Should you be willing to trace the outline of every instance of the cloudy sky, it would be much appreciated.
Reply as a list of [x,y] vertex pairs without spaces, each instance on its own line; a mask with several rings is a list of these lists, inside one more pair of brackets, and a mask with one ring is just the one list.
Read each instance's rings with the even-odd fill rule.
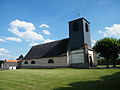
[[[0,60],[9,59],[15,59],[21,55],[21,53],[24,57],[26,54],[33,45],[54,41],[55,40],[59,40],[64,38],[68,38],[68,33],[69,35],[68,28],[68,22],[77,18],[82,17],[86,18],[91,24],[90,28],[91,30],[91,40],[92,46],[98,40],[105,37],[109,37],[120,38],[120,0],[0,0]],[[79,17],[78,15],[79,12]]]

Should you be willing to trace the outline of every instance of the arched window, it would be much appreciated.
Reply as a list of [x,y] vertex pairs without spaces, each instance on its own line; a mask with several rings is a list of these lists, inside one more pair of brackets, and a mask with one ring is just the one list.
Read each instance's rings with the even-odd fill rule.
[[24,64],[28,64],[28,61],[25,61]]
[[85,23],[85,28],[87,33],[89,31],[89,27],[87,23]]
[[76,21],[73,25],[73,31],[78,31],[79,29],[79,23],[77,22]]
[[53,59],[49,59],[48,62],[49,63],[54,63]]
[[35,64],[35,61],[31,61],[31,64]]

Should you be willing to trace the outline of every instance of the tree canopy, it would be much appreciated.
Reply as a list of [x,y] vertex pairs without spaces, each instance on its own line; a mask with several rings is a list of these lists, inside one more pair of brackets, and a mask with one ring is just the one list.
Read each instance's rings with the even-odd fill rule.
[[113,38],[104,38],[96,42],[95,46],[93,48],[96,52],[100,54],[100,56],[105,58],[107,61],[108,62],[110,61],[108,60],[113,60],[114,64],[115,67],[115,60],[119,57],[120,51],[120,40]]

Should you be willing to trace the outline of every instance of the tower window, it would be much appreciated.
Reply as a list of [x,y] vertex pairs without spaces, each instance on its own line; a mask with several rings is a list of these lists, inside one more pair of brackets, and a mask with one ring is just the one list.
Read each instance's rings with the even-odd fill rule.
[[31,61],[31,64],[35,64],[35,61]]
[[28,61],[25,61],[24,64],[28,64]]
[[85,23],[85,28],[87,33],[89,31],[89,27],[87,23]]
[[54,63],[53,59],[49,59],[48,62],[49,63]]
[[73,25],[73,31],[78,31],[79,30],[79,26],[78,22],[75,22]]

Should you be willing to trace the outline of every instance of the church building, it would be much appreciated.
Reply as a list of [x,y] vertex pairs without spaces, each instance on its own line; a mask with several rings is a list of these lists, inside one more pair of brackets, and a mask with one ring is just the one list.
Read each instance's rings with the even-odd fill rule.
[[23,59],[22,61],[21,68],[65,68],[69,67],[76,68],[90,68],[96,66],[96,61],[95,54],[92,48],[91,48],[90,31],[90,23],[84,18],[80,18],[69,22],[69,38],[61,39],[63,40],[58,40],[56,41],[43,44],[38,44],[40,45],[33,46]]

